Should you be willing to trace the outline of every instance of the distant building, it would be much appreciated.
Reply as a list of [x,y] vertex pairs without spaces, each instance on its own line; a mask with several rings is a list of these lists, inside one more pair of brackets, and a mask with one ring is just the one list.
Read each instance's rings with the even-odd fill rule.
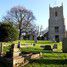
[[65,27],[64,22],[63,9],[63,5],[59,6],[53,7],[49,7],[49,15],[50,13],[49,17],[50,15],[49,20],[49,39],[53,41],[58,41],[56,42],[62,41],[65,35]]

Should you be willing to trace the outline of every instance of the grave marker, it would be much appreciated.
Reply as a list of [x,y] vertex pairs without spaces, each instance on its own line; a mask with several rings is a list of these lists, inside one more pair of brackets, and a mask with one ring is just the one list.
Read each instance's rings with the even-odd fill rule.
[[57,44],[54,44],[53,49],[57,49]]
[[34,40],[36,44],[37,42],[37,33],[34,33]]

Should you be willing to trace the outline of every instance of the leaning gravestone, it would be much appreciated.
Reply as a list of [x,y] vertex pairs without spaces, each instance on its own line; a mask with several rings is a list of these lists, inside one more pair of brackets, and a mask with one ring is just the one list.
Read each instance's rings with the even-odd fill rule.
[[67,38],[64,38],[62,44],[62,51],[65,53],[67,53]]

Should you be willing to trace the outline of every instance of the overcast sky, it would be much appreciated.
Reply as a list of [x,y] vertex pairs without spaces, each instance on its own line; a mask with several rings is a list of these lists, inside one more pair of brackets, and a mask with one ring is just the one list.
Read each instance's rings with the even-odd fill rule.
[[[67,0],[0,0],[0,19],[1,21],[2,17],[6,15],[7,11],[11,9],[12,7],[20,5],[20,6],[24,6],[25,7],[33,12],[35,17],[36,17],[37,20],[35,21],[37,25],[41,26],[42,24],[42,26],[45,30],[48,26],[49,12],[49,3],[50,5],[50,6],[54,7],[55,6],[60,6],[62,3],[63,1],[63,7],[64,11],[63,9],[64,13],[64,18],[66,19],[65,22],[65,26],[66,24],[67,25],[67,23],[66,21],[67,21]],[[67,31],[67,26],[66,29]]]

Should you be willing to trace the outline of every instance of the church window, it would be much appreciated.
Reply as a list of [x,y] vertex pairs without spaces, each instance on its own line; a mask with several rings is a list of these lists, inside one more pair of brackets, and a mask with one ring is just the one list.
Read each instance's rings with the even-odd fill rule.
[[56,17],[58,15],[56,10],[55,15]]
[[57,25],[55,28],[55,33],[58,33],[59,31],[59,27]]

